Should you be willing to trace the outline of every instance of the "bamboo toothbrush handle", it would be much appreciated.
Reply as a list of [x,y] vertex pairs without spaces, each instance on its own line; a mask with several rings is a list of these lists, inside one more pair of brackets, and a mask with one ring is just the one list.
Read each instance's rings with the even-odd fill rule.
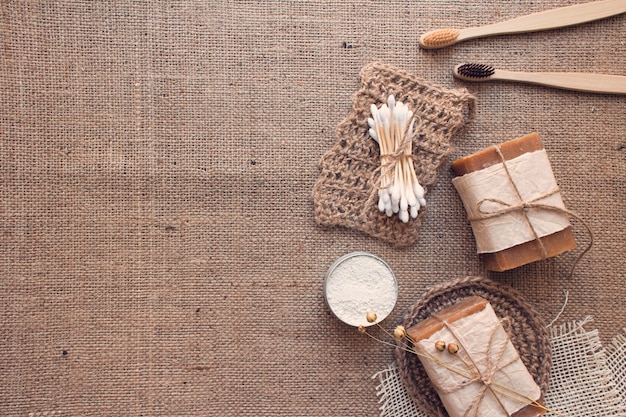
[[587,73],[523,72],[515,72],[500,70],[495,70],[493,75],[488,78],[498,80],[517,81],[578,91],[593,92],[612,94],[626,94],[626,76]]
[[620,14],[626,12],[626,0],[603,0],[544,11],[485,26],[461,29],[458,40],[462,40],[491,35],[537,31],[573,25],[600,19]]

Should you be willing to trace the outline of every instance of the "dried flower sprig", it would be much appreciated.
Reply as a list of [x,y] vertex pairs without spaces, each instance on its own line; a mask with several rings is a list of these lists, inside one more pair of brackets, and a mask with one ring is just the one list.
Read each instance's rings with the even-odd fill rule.
[[370,105],[372,117],[368,118],[369,134],[379,145],[380,150],[381,168],[378,209],[390,217],[395,213],[399,215],[400,220],[406,223],[411,218],[416,218],[421,207],[426,205],[423,188],[417,178],[413,164],[412,143],[413,130],[415,121],[412,111],[401,101],[396,101],[394,95],[389,95],[387,102],[379,108],[374,104]]
[[[364,326],[359,326],[357,330],[361,334],[366,335],[372,339],[384,345],[391,346],[427,359],[432,361],[452,372],[469,380],[479,380],[477,374],[472,365],[461,359],[465,369],[457,367],[438,357],[433,355],[422,349],[418,350],[418,346],[414,340],[409,336],[407,331],[404,326],[399,325],[391,332],[386,329],[378,323],[374,324],[388,336],[396,340],[397,344],[381,339],[368,332],[368,329]],[[563,415],[549,408],[535,400],[509,387],[492,381],[491,386],[491,390],[495,393],[514,400],[525,402],[556,416],[563,417]],[[449,354],[456,355],[459,349],[457,344],[451,343],[446,347],[445,341],[437,341],[435,344],[436,349],[440,352],[447,350]],[[369,323],[371,318],[375,320],[376,314],[372,312],[368,312],[366,316]]]

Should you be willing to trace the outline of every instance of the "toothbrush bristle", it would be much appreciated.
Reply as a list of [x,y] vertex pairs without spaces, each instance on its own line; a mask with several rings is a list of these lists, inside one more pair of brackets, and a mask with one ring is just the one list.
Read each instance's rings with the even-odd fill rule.
[[491,76],[495,73],[495,69],[492,66],[484,64],[468,63],[461,65],[457,67],[457,73],[463,77],[472,78],[476,79],[487,78]]
[[460,33],[460,31],[456,29],[439,29],[427,33],[421,36],[419,42],[422,47],[427,48],[438,48],[448,46],[454,44]]

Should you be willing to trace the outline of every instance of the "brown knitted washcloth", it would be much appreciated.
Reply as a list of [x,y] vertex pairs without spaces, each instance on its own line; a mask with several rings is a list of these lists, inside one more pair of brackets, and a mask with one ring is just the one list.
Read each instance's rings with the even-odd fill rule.
[[465,90],[451,90],[432,85],[405,71],[378,63],[372,63],[361,69],[361,86],[354,96],[351,113],[338,125],[336,132],[337,139],[333,146],[321,159],[321,173],[313,189],[313,195],[316,221],[322,225],[336,225],[354,228],[398,246],[409,246],[417,241],[419,227],[425,211],[421,209],[417,218],[403,224],[396,215],[389,217],[378,210],[378,188],[380,176],[380,151],[377,143],[369,136],[367,118],[371,117],[370,108],[372,102],[378,106],[387,102],[388,95],[394,95],[396,100],[404,102],[414,113],[417,122],[412,139],[413,145],[413,159],[418,180],[427,192],[429,186],[435,183],[438,168],[449,151],[452,136],[459,131],[472,116],[474,98]]
[[[548,386],[551,367],[551,351],[548,331],[545,324],[533,307],[524,300],[521,295],[511,288],[482,277],[465,277],[434,287],[428,291],[413,305],[405,316],[403,324],[407,329],[430,316],[434,313],[464,298],[474,295],[481,296],[489,301],[498,317],[510,319],[510,340],[517,350],[524,364],[545,396]],[[396,360],[403,383],[414,402],[429,415],[447,417],[448,415],[437,393],[431,383],[417,355],[398,348],[396,352]]]

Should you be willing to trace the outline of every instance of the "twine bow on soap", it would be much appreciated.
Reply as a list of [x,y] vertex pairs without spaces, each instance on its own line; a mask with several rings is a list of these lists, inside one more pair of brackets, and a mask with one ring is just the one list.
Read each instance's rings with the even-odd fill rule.
[[[513,204],[494,198],[485,198],[479,201],[476,206],[480,215],[469,217],[470,222],[480,220],[501,216],[508,213],[521,211],[524,220],[532,234],[534,239],[539,245],[543,259],[548,258],[548,254],[544,244],[532,223],[528,215],[529,210],[534,209],[543,209],[557,212],[574,217],[581,222],[589,234],[590,238],[589,244],[582,253],[578,256],[573,265],[570,274],[571,279],[578,263],[582,258],[591,248],[593,244],[593,234],[591,230],[584,220],[577,214],[563,207],[538,202],[553,195],[560,193],[560,189],[558,186],[530,200],[524,200],[511,174],[507,165],[506,160],[499,146],[494,144],[494,148],[501,160],[502,165],[508,179],[515,193],[518,203]],[[489,202],[497,204],[501,207],[494,210],[484,210],[483,205]]]
[[[559,193],[561,189],[558,187],[531,200],[527,201],[522,200],[520,193],[509,174],[510,179],[519,201],[517,204],[511,204],[502,200],[494,198],[484,198],[477,203],[477,210],[482,215],[470,218],[470,221],[475,220],[480,220],[500,216],[512,212],[520,211],[534,238],[539,245],[542,253],[542,259],[546,259],[548,255],[544,245],[534,227],[528,215],[529,210],[535,208],[550,210],[568,214],[577,217],[575,214],[564,208],[546,204],[538,203],[540,200]],[[488,202],[495,203],[502,207],[495,210],[484,210],[483,205]],[[508,172],[505,167],[506,172]]]
[[[531,404],[547,411],[545,407],[526,395],[502,384],[494,383],[493,379],[496,373],[520,359],[519,353],[515,349],[513,356],[506,361],[502,362],[510,342],[509,334],[505,332],[505,338],[498,347],[497,351],[494,351],[494,340],[500,326],[495,326],[490,335],[485,358],[485,363],[478,363],[468,352],[462,341],[462,338],[446,320],[434,315],[452,335],[460,347],[458,359],[463,363],[464,368],[460,368],[444,361],[424,350],[420,352],[420,356],[428,358],[437,364],[466,379],[454,386],[446,388],[431,380],[437,391],[441,394],[449,394],[460,390],[473,383],[478,383],[482,384],[477,394],[468,405],[462,417],[478,417],[480,406],[486,394],[490,392],[501,410],[509,417],[511,415],[502,401],[501,397],[507,397],[525,404]],[[482,373],[478,365],[484,365]],[[505,322],[506,318],[499,322]]]

